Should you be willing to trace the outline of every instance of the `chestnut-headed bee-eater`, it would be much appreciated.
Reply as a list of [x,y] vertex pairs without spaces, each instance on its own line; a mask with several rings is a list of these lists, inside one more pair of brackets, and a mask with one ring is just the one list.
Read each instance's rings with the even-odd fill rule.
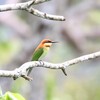
[[[36,61],[40,60],[45,57],[48,52],[50,48],[53,43],[58,43],[56,41],[52,41],[49,39],[45,39],[41,41],[41,42],[35,50],[32,57],[32,61]],[[66,69],[62,69],[63,73],[66,75],[67,75],[66,71],[64,70]],[[29,71],[29,75],[30,73],[32,69],[30,69]]]

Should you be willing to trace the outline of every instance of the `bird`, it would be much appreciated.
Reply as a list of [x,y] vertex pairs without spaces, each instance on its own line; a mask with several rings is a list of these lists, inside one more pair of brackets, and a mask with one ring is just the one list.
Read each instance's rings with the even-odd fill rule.
[[[32,57],[31,61],[38,61],[43,59],[47,54],[51,47],[53,43],[59,43],[57,41],[53,41],[49,39],[43,39],[37,47],[34,52]],[[64,68],[62,70],[65,75],[67,76],[67,74]],[[33,68],[29,69],[28,74],[30,74],[30,73],[32,69]]]

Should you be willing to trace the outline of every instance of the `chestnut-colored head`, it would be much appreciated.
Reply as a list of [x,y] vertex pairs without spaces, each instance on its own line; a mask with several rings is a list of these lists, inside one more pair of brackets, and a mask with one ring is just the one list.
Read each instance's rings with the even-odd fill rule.
[[49,39],[44,39],[43,41],[42,39],[41,45],[42,43],[43,47],[52,47],[50,46],[54,43],[58,43],[54,41],[52,41]]
[[43,40],[42,40],[37,49],[40,48],[44,48],[49,49],[53,43],[58,43],[55,41],[53,41],[49,39],[45,39]]

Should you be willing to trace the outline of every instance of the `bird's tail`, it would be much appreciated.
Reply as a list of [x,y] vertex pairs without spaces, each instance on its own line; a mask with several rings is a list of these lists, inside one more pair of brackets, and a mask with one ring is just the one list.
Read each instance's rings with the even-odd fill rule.
[[[28,71],[27,75],[29,75],[31,72],[33,68],[29,68]],[[35,60],[30,60],[33,61]]]

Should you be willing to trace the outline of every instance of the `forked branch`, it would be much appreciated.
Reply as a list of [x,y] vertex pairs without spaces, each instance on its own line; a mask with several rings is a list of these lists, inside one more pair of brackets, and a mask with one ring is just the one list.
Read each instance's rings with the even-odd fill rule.
[[58,69],[67,68],[67,67],[78,63],[81,62],[85,61],[99,57],[100,57],[100,51],[98,52],[97,52],[90,54],[79,57],[65,62],[63,63],[55,64],[42,61],[37,61],[27,62],[23,64],[23,65],[16,69],[12,71],[8,71],[0,70],[0,77],[14,77],[12,78],[16,79],[20,77],[22,77],[26,79],[27,80],[32,80],[32,78],[30,78],[27,74],[30,68],[41,67],[45,68]]
[[33,5],[36,5],[47,1],[51,1],[49,0],[30,0],[32,1],[28,1],[23,3],[11,4],[4,5],[0,5],[0,12],[8,11],[15,10],[24,10],[36,16],[46,19],[59,21],[63,21],[66,19],[62,16],[60,16],[48,14],[37,10],[33,8]]

